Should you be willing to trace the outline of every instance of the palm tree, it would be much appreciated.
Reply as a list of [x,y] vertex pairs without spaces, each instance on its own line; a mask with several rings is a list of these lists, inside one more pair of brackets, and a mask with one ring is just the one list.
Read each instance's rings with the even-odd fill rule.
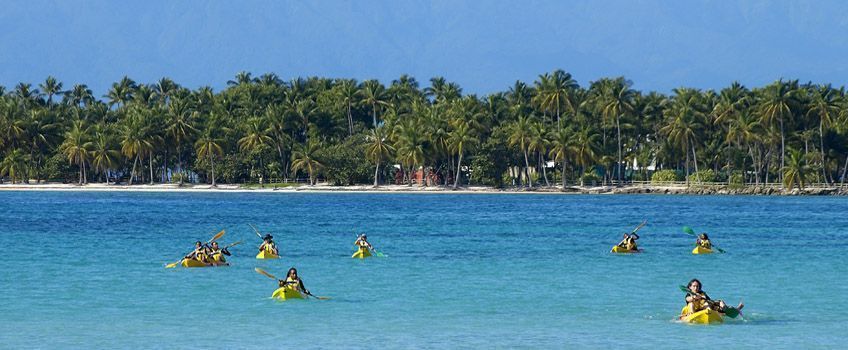
[[558,129],[562,127],[561,120],[562,107],[571,113],[576,113],[576,109],[571,100],[571,91],[579,87],[576,81],[572,78],[571,74],[567,73],[562,70],[556,70],[550,75],[546,74],[540,75],[536,85],[539,92],[540,104],[544,109],[548,109],[552,108],[555,112]]
[[211,186],[215,188],[216,184],[214,161],[215,157],[223,155],[222,140],[216,137],[216,130],[213,126],[208,126],[201,131],[201,135],[195,143],[195,150],[199,158],[206,158],[209,161],[212,178]]
[[373,126],[377,128],[377,111],[381,106],[386,107],[391,106],[388,102],[388,98],[385,87],[376,80],[367,80],[362,85],[361,91],[362,95],[361,103],[370,106],[372,114]]
[[[182,145],[188,141],[190,144],[192,138],[198,131],[195,125],[197,119],[198,113],[192,110],[190,102],[184,99],[174,99],[169,105],[167,109],[165,131],[170,139],[174,142],[175,150],[177,154],[179,171],[182,174],[184,170],[182,157],[184,152]],[[179,183],[183,185],[185,176],[180,176]]]
[[54,95],[57,95],[62,93],[63,84],[56,79],[56,78],[52,76],[48,76],[45,80],[45,82],[39,85],[42,92],[48,96],[47,105],[52,108],[52,99]]
[[781,142],[781,154],[780,158],[781,164],[781,168],[785,168],[785,137],[784,126],[785,120],[791,118],[797,105],[797,81],[784,82],[783,80],[778,80],[762,89],[760,100],[758,107],[763,125],[772,125],[775,121],[779,122]]
[[136,82],[125,75],[119,82],[115,82],[104,97],[108,97],[110,107],[117,104],[119,108],[126,105],[126,104],[134,99],[134,93],[138,86]]
[[25,179],[27,170],[28,155],[19,149],[15,149],[8,153],[0,164],[0,176],[10,176],[13,185],[18,178]]
[[839,100],[840,97],[837,90],[832,89],[829,85],[825,85],[812,92],[812,99],[809,105],[809,109],[807,113],[807,117],[817,117],[819,121],[820,150],[821,156],[823,181],[829,184],[826,157],[827,153],[824,144],[824,127],[833,123],[840,111]]
[[573,143],[570,130],[565,128],[561,128],[551,133],[550,137],[551,141],[551,147],[549,154],[555,162],[560,162],[562,165],[561,173],[562,181],[562,190],[566,190],[566,177],[567,161],[573,152]]
[[533,182],[529,175],[529,159],[528,155],[532,134],[531,135],[532,122],[531,118],[523,116],[519,116],[517,120],[511,125],[510,132],[508,139],[508,142],[511,147],[518,145],[521,152],[523,153],[525,161],[525,176],[531,189],[533,186]]
[[620,77],[602,84],[598,103],[601,114],[605,120],[614,120],[616,128],[616,135],[618,148],[617,171],[617,178],[620,186],[622,179],[622,172],[621,168],[622,164],[621,128],[620,123],[621,118],[631,115],[634,111],[634,107],[633,103],[636,92],[629,87],[633,84],[622,77]]
[[339,103],[342,103],[346,112],[349,136],[353,135],[353,127],[352,106],[356,104],[360,95],[360,91],[355,80],[349,79],[340,81],[335,87],[334,90],[335,97]]
[[[268,134],[269,129],[263,125],[263,119],[257,118],[251,118],[246,122],[245,129],[245,133],[243,137],[239,139],[237,143],[240,151],[245,152],[258,153],[274,141]],[[258,155],[259,161],[260,172],[264,173],[263,163],[261,154]]]
[[691,150],[694,157],[694,162],[697,174],[697,156],[695,150],[695,146],[698,140],[697,133],[703,127],[699,120],[704,114],[700,100],[700,95],[697,90],[689,89],[674,89],[676,95],[672,101],[672,105],[665,110],[667,118],[667,124],[660,129],[661,133],[667,136],[669,141],[674,145],[678,146],[686,155],[686,184],[689,185],[689,151]]
[[590,126],[583,126],[574,136],[574,155],[575,161],[580,167],[580,187],[584,186],[583,176],[586,171],[585,169],[593,163],[597,157],[597,151],[599,147],[598,140],[600,137]]
[[370,130],[370,133],[367,138],[368,143],[366,146],[366,158],[376,164],[375,165],[374,182],[374,187],[378,187],[379,172],[380,166],[383,159],[388,159],[395,150],[395,148],[387,142],[387,137],[382,126],[377,128]]
[[121,155],[121,152],[113,147],[115,143],[111,135],[109,134],[107,129],[103,128],[100,132],[96,132],[94,139],[91,143],[91,152],[90,150],[91,164],[93,169],[101,173],[101,175],[105,175],[105,181],[108,186],[109,182],[109,176],[108,171],[115,167]]
[[456,178],[453,186],[454,190],[458,187],[460,179],[460,175],[462,167],[462,161],[464,153],[473,149],[479,142],[475,132],[470,128],[468,123],[463,120],[456,120],[454,123],[455,127],[449,134],[447,142],[448,142],[450,152],[458,157],[456,171]]
[[295,172],[299,170],[305,170],[309,177],[309,181],[310,185],[315,185],[317,174],[324,166],[320,161],[316,159],[316,155],[321,146],[318,142],[309,141],[305,146],[298,145],[292,155],[292,170]]
[[548,151],[549,140],[547,139],[548,135],[548,132],[545,128],[543,123],[536,122],[531,125],[531,134],[530,141],[528,145],[528,151],[536,154],[539,166],[540,166],[546,186],[550,186],[546,173],[546,163],[545,156]]
[[[126,157],[134,159],[129,184],[132,185],[136,175],[136,169],[138,162],[147,155],[152,157],[155,139],[151,127],[146,120],[150,111],[139,107],[131,109],[129,115],[124,119],[121,131],[121,151]],[[151,182],[153,181],[152,176],[152,162],[151,165]]]
[[789,161],[786,167],[783,168],[783,184],[785,189],[791,189],[796,183],[799,189],[803,190],[805,184],[807,169],[803,154],[799,150],[791,149],[790,147],[790,154]]
[[65,134],[65,139],[60,148],[70,163],[75,164],[79,166],[79,184],[87,183],[86,166],[90,158],[90,151],[92,144],[89,140],[89,129],[85,126],[83,121],[75,121],[71,129]]

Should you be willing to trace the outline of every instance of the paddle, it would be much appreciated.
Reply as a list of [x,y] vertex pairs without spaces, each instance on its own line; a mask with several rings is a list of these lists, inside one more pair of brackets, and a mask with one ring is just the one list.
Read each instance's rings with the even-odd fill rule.
[[[222,230],[219,232],[206,242],[206,244],[216,241],[216,240],[221,238],[225,234],[225,230]],[[177,267],[175,266],[179,264],[186,258],[181,258],[181,259],[173,263],[168,264],[164,267],[167,268],[172,268]],[[238,242],[236,243],[240,243],[242,242]]]
[[255,232],[260,239],[263,239],[262,236],[259,231],[254,225],[250,224],[248,224]]
[[[733,318],[735,318],[740,315],[740,311],[736,308],[731,306],[726,305],[724,310],[723,313],[727,316]],[[691,291],[687,287],[683,285],[679,285],[680,290],[688,294],[691,294]]]
[[636,232],[647,224],[647,220],[645,220],[637,226],[631,233],[636,233]]
[[[256,267],[255,270],[256,272],[261,274],[278,281],[282,281],[273,275],[260,268]],[[330,298],[331,297],[316,296],[310,293],[304,293],[307,294],[307,295],[320,300],[329,300]],[[283,282],[285,283],[283,284],[287,283],[289,282]]]
[[256,267],[255,270],[256,272],[266,276],[272,279],[279,281],[279,279],[275,276],[271,274],[260,268]]
[[[683,232],[689,235],[697,237],[697,235],[695,231],[691,228],[687,226],[684,226],[683,228]],[[721,253],[726,253],[724,250],[718,247],[713,244],[712,247],[714,249]]]

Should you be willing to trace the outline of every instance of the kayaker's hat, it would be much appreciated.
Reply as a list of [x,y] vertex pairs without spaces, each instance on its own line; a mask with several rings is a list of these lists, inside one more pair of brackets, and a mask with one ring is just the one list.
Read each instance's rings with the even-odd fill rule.
[[273,236],[269,234],[266,234],[263,238],[263,240],[269,240],[273,239]]

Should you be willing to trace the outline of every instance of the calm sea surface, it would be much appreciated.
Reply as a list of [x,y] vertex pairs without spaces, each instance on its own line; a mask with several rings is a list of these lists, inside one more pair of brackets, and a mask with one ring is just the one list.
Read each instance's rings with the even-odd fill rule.
[[[152,348],[458,348],[841,348],[848,340],[845,322],[848,268],[848,199],[840,197],[809,197],[548,195],[155,193],[0,192],[0,263],[0,349],[40,348],[129,349]],[[743,320],[732,320],[722,325],[692,326],[673,321],[683,305],[683,295],[676,286],[698,277],[711,297],[746,303]],[[245,242],[233,249],[230,268],[164,269],[190,250],[195,240],[206,240],[222,228],[228,230],[221,243]],[[279,302],[269,299],[276,283],[252,271],[256,266],[282,276],[290,265],[297,267],[308,289],[332,300]],[[608,253],[613,243],[645,218],[650,224],[640,231],[643,254],[619,256]],[[251,223],[273,233],[284,257],[276,262],[253,259],[260,241],[246,224]],[[709,233],[714,243],[729,253],[706,256],[690,255],[694,240],[680,231],[684,224]],[[355,232],[364,232],[386,258],[351,260]]]

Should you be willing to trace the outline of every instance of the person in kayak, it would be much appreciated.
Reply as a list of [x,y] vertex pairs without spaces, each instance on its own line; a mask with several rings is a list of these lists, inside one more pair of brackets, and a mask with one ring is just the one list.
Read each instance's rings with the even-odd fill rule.
[[183,258],[185,259],[195,260],[208,264],[208,249],[201,241],[197,241],[195,245],[195,249],[190,253]]
[[636,242],[639,238],[638,234],[635,233],[637,232],[633,232],[629,234],[624,232],[622,241],[617,245],[629,251],[634,251],[638,249]]
[[359,235],[357,239],[354,243],[354,245],[360,249],[364,249],[373,250],[373,246],[367,241],[367,237],[364,233]]
[[[727,306],[723,300],[713,300],[701,289],[702,285],[698,279],[692,279],[687,285],[688,291],[685,298],[688,315],[705,309],[709,309],[724,313]],[[741,302],[735,309],[740,310],[745,306]]]
[[696,244],[701,247],[701,248],[710,250],[712,249],[712,245],[706,233],[701,233],[698,237],[696,241]]
[[220,249],[218,242],[213,242],[210,248],[210,252],[209,256],[212,258],[211,260],[213,264],[218,265],[228,265],[224,256],[231,256],[231,254],[227,248]]
[[279,255],[277,246],[273,240],[273,236],[269,234],[266,234],[263,238],[263,243],[259,246],[259,250],[260,252],[265,251],[275,255]]
[[302,280],[298,276],[296,268],[293,267],[288,270],[285,280],[279,280],[279,287],[282,288],[284,287],[293,289],[307,295],[312,295],[305,287]]

